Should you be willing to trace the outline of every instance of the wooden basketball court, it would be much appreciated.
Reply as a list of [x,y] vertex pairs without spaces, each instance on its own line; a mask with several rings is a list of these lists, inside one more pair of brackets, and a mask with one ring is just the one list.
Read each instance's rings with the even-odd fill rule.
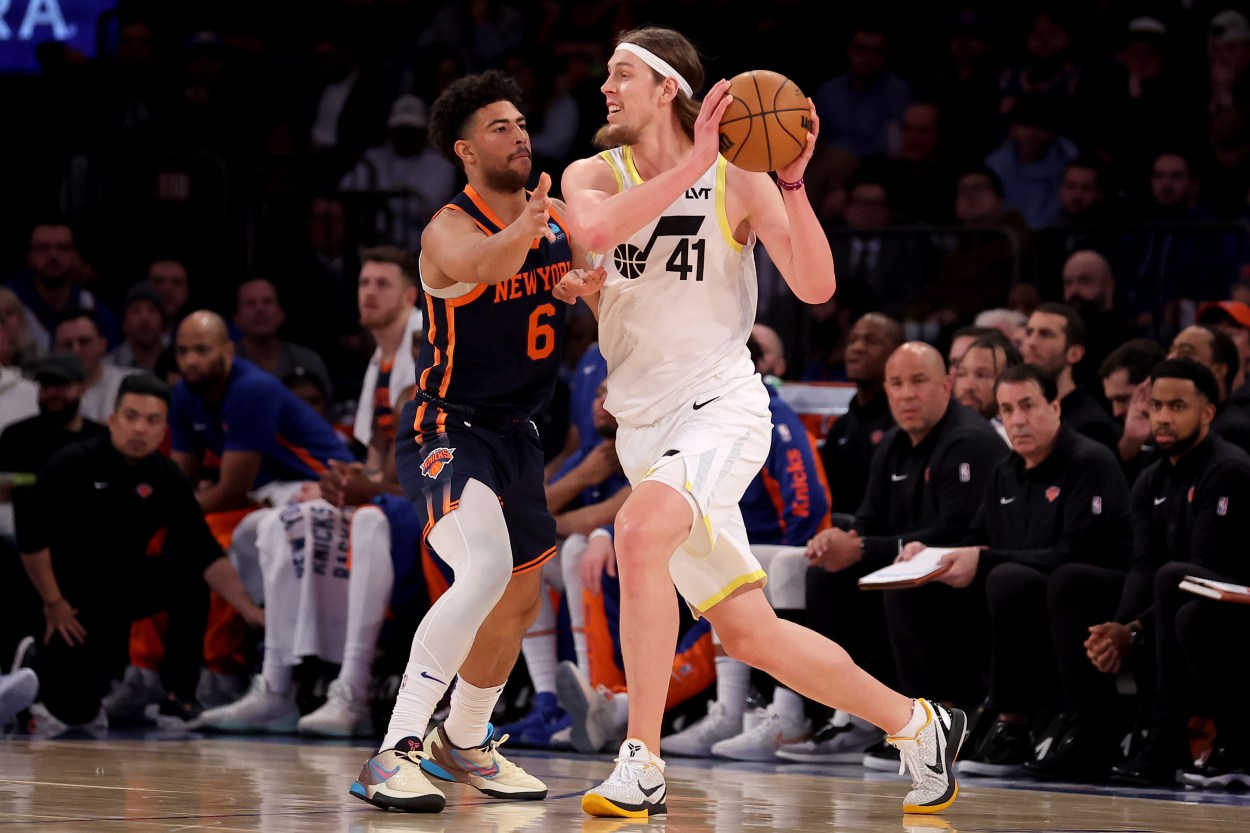
[[515,752],[512,757],[548,783],[551,793],[545,802],[514,803],[491,800],[462,785],[447,785],[448,806],[441,815],[384,813],[347,795],[347,788],[370,751],[367,746],[264,739],[173,738],[151,733],[121,738],[54,740],[16,737],[0,741],[0,830],[160,833],[164,831],[263,831],[267,833],[360,833],[456,831],[460,833],[575,830],[596,833],[623,831],[853,831],[857,833],[956,830],[985,832],[1014,831],[1242,833],[1250,828],[1250,795],[1234,793],[1173,790],[1126,791],[1104,787],[1039,785],[1029,781],[962,780],[960,800],[942,816],[903,816],[900,807],[906,784],[902,779],[846,765],[826,770],[812,765],[718,763],[673,758],[668,769],[670,814],[647,822],[586,818],[580,812],[579,795],[611,771],[607,757]]

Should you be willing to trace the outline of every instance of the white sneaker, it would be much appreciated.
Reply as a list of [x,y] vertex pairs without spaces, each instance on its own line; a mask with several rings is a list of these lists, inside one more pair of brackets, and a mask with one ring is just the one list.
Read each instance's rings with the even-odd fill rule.
[[165,697],[165,692],[159,681],[159,677],[155,671],[128,665],[124,670],[122,680],[113,684],[109,693],[102,698],[101,704],[110,721],[115,725],[129,723],[147,723],[145,712],[148,705],[161,702]]
[[572,717],[571,740],[574,749],[584,753],[593,754],[602,750],[616,731],[614,723],[615,710],[612,693],[602,686],[594,688],[576,664],[570,661],[563,661],[558,665],[556,675],[557,695],[560,706]]
[[550,748],[555,749],[572,749],[572,727],[570,726],[555,732],[550,736]]
[[107,732],[109,725],[108,717],[102,706],[91,721],[81,724],[68,724],[52,715],[42,703],[37,702],[30,705],[29,710],[31,717],[31,723],[29,727],[30,734],[40,737],[49,738],[57,736],[71,730],[78,730],[97,736]]
[[881,740],[881,730],[843,712],[838,712],[832,719],[813,734],[810,738],[799,743],[783,745],[777,752],[778,757],[785,760],[814,763],[861,763],[868,748]]
[[299,734],[326,737],[358,737],[371,736],[375,733],[368,700],[356,695],[345,682],[336,679],[330,683],[326,701],[321,707],[298,719],[298,730]]
[[360,774],[349,790],[350,794],[383,810],[394,809],[409,812],[440,813],[445,805],[445,796],[429,779],[422,770],[421,761],[427,758],[420,738],[408,737],[400,741],[399,748],[381,750],[366,762]]
[[903,813],[931,814],[939,812],[952,804],[959,793],[954,771],[954,764],[963,741],[967,721],[964,713],[957,709],[947,709],[939,704],[917,698],[916,703],[926,712],[927,720],[914,736],[906,737],[895,736],[886,738],[889,743],[899,750],[901,758],[900,774],[908,773],[912,780],[912,790],[904,798]]
[[777,751],[784,745],[796,744],[808,738],[811,733],[810,720],[796,721],[784,718],[771,703],[766,709],[760,710],[760,721],[754,727],[735,736],[713,744],[710,751],[713,756],[746,761],[771,761],[775,759]]
[[646,818],[652,815],[667,814],[665,776],[652,761],[646,746],[642,741],[630,738],[623,742],[615,762],[616,766],[609,778],[583,795],[581,804],[583,811],[592,816],[630,818]]
[[689,726],[678,732],[661,739],[661,753],[668,755],[706,757],[711,754],[712,746],[717,742],[731,738],[743,732],[743,723],[741,715],[732,715],[726,705],[714,700],[709,703],[708,713]]
[[200,728],[210,731],[229,733],[293,733],[297,731],[300,714],[294,698],[294,689],[283,695],[271,693],[267,688],[261,675],[257,674],[254,678],[249,692],[241,699],[231,704],[206,710],[200,716]]
[[19,668],[8,674],[0,674],[0,728],[12,724],[19,713],[29,708],[37,698],[39,689],[39,681],[35,672],[29,668]]

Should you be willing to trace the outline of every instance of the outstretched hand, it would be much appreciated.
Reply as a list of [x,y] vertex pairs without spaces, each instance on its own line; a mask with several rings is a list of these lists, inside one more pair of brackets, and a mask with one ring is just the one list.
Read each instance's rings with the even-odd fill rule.
[[570,304],[575,304],[578,298],[592,296],[601,290],[606,280],[606,270],[600,266],[592,269],[573,269],[564,275],[552,291],[555,298]]
[[551,242],[555,240],[555,232],[549,227],[551,200],[549,193],[552,178],[544,171],[539,177],[537,185],[533,190],[525,210],[514,222],[522,229],[528,231],[531,239],[544,238]]

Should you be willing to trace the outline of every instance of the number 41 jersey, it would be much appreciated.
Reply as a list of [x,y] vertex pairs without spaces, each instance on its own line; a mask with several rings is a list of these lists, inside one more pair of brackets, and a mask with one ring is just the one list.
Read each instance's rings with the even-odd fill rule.
[[[572,266],[572,252],[563,218],[552,209],[548,223],[556,239],[537,238],[518,273],[496,285],[458,283],[446,289],[433,289],[424,284],[427,329],[418,364],[418,387],[426,393],[449,402],[512,417],[530,418],[546,409],[553,394],[564,349],[565,304],[553,298],[552,289]],[[501,231],[506,225],[469,185],[439,211],[455,210],[469,215],[487,236]]]
[[[745,246],[735,241],[725,210],[726,159],[722,157],[658,217],[602,259],[608,275],[599,306],[599,345],[609,368],[606,409],[622,423],[645,426],[701,397],[755,373],[746,344],[755,320],[757,293],[753,232]],[[599,154],[615,172],[619,192],[642,183],[629,147],[617,147]]]

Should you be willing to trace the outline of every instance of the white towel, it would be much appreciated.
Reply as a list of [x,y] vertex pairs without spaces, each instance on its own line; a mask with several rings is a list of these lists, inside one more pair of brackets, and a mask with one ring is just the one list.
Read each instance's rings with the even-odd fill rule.
[[[422,312],[414,308],[411,312],[397,353],[394,359],[389,381],[389,389],[392,408],[396,410],[399,394],[404,389],[416,382],[416,368],[411,352],[413,333],[421,330],[423,326]],[[372,356],[363,381],[353,428],[353,436],[367,447],[372,439],[373,416],[373,401],[382,359],[382,351],[379,347]]]

